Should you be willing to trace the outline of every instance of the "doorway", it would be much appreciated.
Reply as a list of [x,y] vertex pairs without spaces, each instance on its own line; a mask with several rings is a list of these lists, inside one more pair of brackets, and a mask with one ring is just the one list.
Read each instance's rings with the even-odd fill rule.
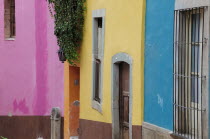
[[123,62],[122,61],[119,65],[119,118],[120,126],[119,124],[120,132],[120,139],[129,139],[129,65],[127,63]]
[[78,67],[69,66],[69,125],[70,135],[70,139],[78,139],[79,133],[78,135],[79,125],[79,120],[80,102],[80,86],[79,82],[80,76],[80,68]]
[[128,54],[124,53],[119,53],[112,57],[112,80],[111,84],[112,88],[112,138],[115,139],[132,139],[132,59]]

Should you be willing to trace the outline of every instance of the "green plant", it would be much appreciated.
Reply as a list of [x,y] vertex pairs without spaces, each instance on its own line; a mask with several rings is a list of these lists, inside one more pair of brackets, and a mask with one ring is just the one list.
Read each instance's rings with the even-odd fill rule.
[[8,139],[6,138],[2,136],[1,135],[1,139]]
[[75,62],[78,62],[79,58],[79,48],[81,44],[83,37],[84,18],[85,6],[85,0],[48,0],[51,15],[54,17],[55,23],[55,29],[54,34],[55,34],[57,38],[57,43],[61,50],[62,49],[66,57],[66,58],[70,64],[75,64]]

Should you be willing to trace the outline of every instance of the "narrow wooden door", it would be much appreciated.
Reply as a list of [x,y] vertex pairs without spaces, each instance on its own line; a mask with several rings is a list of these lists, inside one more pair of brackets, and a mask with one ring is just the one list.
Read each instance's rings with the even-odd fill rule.
[[70,80],[69,84],[70,90],[70,100],[69,98],[70,104],[69,110],[70,114],[70,118],[69,116],[70,119],[69,121],[70,127],[70,135],[71,137],[78,136],[79,120],[80,101],[80,97],[79,99],[80,93],[79,95],[80,87],[79,81],[80,77],[80,69],[81,68],[77,67],[70,66],[69,69],[70,73],[69,75]]
[[123,62],[119,64],[119,111],[120,129],[120,139],[129,139],[129,65],[127,63]]

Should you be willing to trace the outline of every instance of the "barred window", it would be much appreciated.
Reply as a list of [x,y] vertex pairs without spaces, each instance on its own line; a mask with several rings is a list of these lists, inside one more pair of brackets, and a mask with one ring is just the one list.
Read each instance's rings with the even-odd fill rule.
[[174,100],[173,98],[174,104],[174,135],[180,136],[191,139],[203,139],[203,129],[202,114],[203,110],[202,106],[203,101],[202,97],[203,93],[203,80],[206,78],[203,76],[203,72],[204,34],[204,11],[205,7],[200,7],[196,8],[181,10],[176,10],[175,13],[174,36],[174,96]]
[[4,26],[5,38],[14,38],[16,33],[16,29],[15,16],[15,0],[5,0],[4,3],[4,9],[5,7],[4,14]]

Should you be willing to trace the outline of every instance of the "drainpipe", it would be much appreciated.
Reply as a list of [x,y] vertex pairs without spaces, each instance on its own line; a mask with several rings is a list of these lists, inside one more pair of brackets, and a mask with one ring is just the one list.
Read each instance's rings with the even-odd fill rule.
[[61,139],[61,119],[60,108],[56,107],[54,108],[52,108],[51,115],[51,139]]

